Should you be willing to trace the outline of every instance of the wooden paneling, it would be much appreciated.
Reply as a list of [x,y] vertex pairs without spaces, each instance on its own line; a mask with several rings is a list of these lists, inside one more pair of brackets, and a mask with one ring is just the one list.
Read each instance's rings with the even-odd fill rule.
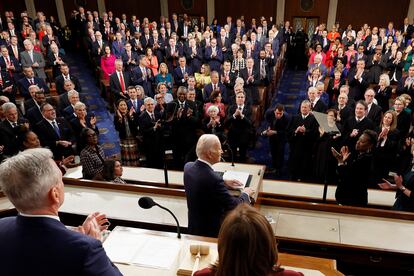
[[169,15],[170,17],[172,13],[183,14],[185,13],[191,16],[202,16],[206,17],[207,15],[207,0],[191,0],[193,4],[193,8],[189,10],[186,10],[181,3],[183,1],[181,0],[169,0],[168,3]]
[[400,0],[396,1],[382,0],[378,0],[374,2],[370,1],[352,0],[338,0],[337,15],[336,19],[344,29],[348,24],[352,24],[355,30],[360,28],[364,23],[368,23],[371,27],[376,26],[386,27],[389,21],[393,21],[395,27],[399,28],[403,25],[403,20],[407,15],[410,0]]
[[122,1],[106,0],[106,11],[112,11],[116,17],[121,17],[121,13],[125,13],[129,19],[131,15],[136,15],[142,22],[142,18],[147,17],[151,20],[157,20],[158,22],[161,13],[160,0],[150,0],[128,1]]
[[2,0],[0,4],[0,6],[1,10],[0,10],[2,18],[4,19],[4,11],[13,11],[14,15],[15,19],[16,18],[20,17],[20,13],[26,9],[25,1],[21,0],[18,1],[14,0]]
[[[69,22],[70,16],[73,10],[77,10],[79,8],[76,5],[74,0],[63,0],[63,2],[66,18],[67,22]],[[85,10],[88,11],[98,11],[98,7],[97,2],[96,0],[88,0],[87,2],[86,0]]]
[[45,16],[49,19],[50,16],[53,16],[57,22],[59,20],[57,15],[57,11],[56,4],[55,0],[34,0],[35,8],[37,12],[40,11],[44,12]]
[[[276,17],[276,12],[277,0],[261,0],[249,1],[229,0],[225,1],[221,0],[215,0],[215,14],[218,19],[220,24],[224,24],[225,20],[228,15],[232,16],[233,22],[237,21],[235,20],[243,14],[245,18],[245,22],[249,25],[252,18],[256,18],[257,22],[261,16],[265,16],[267,19],[272,16],[274,21]],[[292,0],[288,0],[285,2],[289,2]]]
[[308,11],[304,11],[301,7],[300,2],[302,1],[298,0],[287,0],[285,6],[285,21],[288,20],[292,23],[293,18],[296,17],[319,17],[319,22],[322,23],[326,23],[328,14],[329,2],[329,0],[314,0],[314,3],[312,8]]

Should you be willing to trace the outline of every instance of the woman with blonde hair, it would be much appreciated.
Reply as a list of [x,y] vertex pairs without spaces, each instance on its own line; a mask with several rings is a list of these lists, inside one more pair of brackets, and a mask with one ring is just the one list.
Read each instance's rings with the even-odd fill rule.
[[385,73],[380,75],[378,86],[376,87],[374,91],[376,92],[375,97],[379,106],[382,108],[383,112],[388,111],[390,106],[389,102],[391,97],[392,92],[392,88],[390,86],[390,79],[388,74]]
[[203,64],[200,69],[200,72],[194,74],[196,82],[196,88],[199,89],[203,90],[205,85],[211,83],[210,72],[210,66],[207,64]]
[[155,80],[157,85],[160,83],[164,83],[166,84],[168,89],[168,93],[172,94],[173,83],[173,79],[172,75],[168,72],[168,68],[166,64],[167,63],[161,63],[159,66],[159,70],[157,75],[155,76]]
[[278,253],[275,239],[272,227],[264,216],[254,208],[246,204],[240,204],[230,213],[226,217],[220,229],[218,240],[218,263],[213,266],[199,271],[194,274],[196,276],[226,276],[230,275],[245,276],[299,276],[303,273],[283,269],[277,264],[278,260]]

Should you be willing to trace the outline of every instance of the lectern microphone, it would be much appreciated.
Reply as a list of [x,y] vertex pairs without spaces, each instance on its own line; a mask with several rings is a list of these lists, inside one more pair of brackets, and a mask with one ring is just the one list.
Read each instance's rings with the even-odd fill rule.
[[174,214],[173,215],[172,211],[167,208],[162,206],[154,201],[151,197],[142,197],[138,200],[138,204],[141,208],[145,209],[149,209],[153,207],[153,206],[157,206],[162,209],[167,211],[168,212],[172,215],[176,222],[177,228],[177,238],[181,238],[180,230],[180,226],[178,220]]

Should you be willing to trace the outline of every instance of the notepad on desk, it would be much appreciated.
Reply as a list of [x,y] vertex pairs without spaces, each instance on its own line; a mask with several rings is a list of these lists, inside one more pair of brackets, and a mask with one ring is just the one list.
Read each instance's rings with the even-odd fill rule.
[[232,171],[224,171],[226,172],[222,173],[222,176],[224,180],[237,180],[243,184],[238,190],[242,190],[246,187],[249,187],[250,185],[251,180],[252,176],[248,172]]
[[121,227],[117,226],[111,233],[103,244],[109,258],[116,263],[130,264],[147,267],[170,270],[177,261],[181,246],[179,240],[171,239],[172,238],[144,234],[129,228]]

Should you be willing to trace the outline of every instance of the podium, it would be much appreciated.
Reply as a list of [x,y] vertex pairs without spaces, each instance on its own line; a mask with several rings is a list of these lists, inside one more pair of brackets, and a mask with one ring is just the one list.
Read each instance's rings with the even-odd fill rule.
[[[251,176],[250,186],[257,191],[253,197],[256,201],[259,192],[262,190],[262,183],[265,170],[265,165],[246,164],[236,163],[233,167],[231,163],[225,163],[221,162],[213,165],[214,170],[219,172],[232,171],[248,172]],[[150,185],[155,184],[165,183],[164,172],[165,170],[139,167],[129,167],[125,166],[123,169],[123,178],[126,182],[144,184]],[[183,171],[168,170],[169,186],[173,188],[184,189],[183,176]],[[68,169],[67,173],[63,176],[66,178],[71,178],[80,179],[82,176],[82,167],[79,166],[74,168]]]
[[[191,275],[192,268],[194,263],[195,257],[190,254],[189,248],[191,244],[200,244],[210,246],[210,251],[209,255],[203,256],[200,261],[199,269],[205,268],[211,263],[215,262],[217,258],[217,248],[216,239],[189,235],[183,235],[182,239],[177,239],[175,234],[171,233],[154,231],[118,226],[111,233],[105,241],[103,245],[108,255],[124,275],[142,275],[161,276],[184,275]],[[317,275],[343,275],[336,270],[336,261],[334,260],[279,253],[279,257],[282,267],[293,270],[298,271],[310,276]]]

